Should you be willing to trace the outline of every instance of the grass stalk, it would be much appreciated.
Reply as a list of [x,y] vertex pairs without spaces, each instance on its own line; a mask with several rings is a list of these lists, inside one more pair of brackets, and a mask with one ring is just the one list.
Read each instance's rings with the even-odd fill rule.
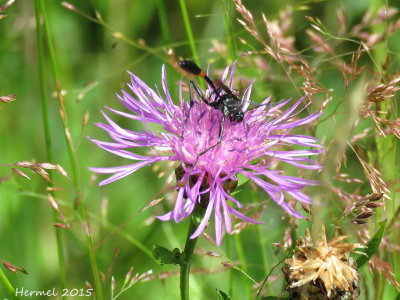
[[[44,132],[45,136],[45,140],[47,155],[47,161],[53,164],[53,152],[49,122],[48,107],[48,103],[46,94],[45,81],[45,72],[43,43],[43,39],[42,28],[40,22],[40,5],[39,0],[36,0],[35,3],[36,25],[37,33],[37,41],[39,60],[39,77],[40,81],[41,101],[43,124]],[[64,254],[62,238],[61,232],[61,228],[54,227],[56,239],[57,248],[58,268],[60,284],[61,289],[64,290],[66,287],[66,280],[64,260]],[[53,222],[56,223],[58,222],[57,216],[57,212],[54,210],[52,210],[53,218]],[[50,182],[54,182],[53,181],[52,177],[52,173],[50,170],[49,173]],[[54,192],[50,192],[53,197],[55,197]],[[55,186],[51,183],[51,187],[55,188],[53,187]],[[61,298],[66,299],[66,297],[64,296]]]
[[[393,162],[395,166],[398,166],[398,161],[399,151],[396,146],[398,145],[398,139],[393,136],[387,137],[379,136],[379,131],[375,126],[375,140],[378,150],[378,160],[381,173],[385,182],[393,179],[394,185],[391,192],[393,197],[391,210],[391,214],[394,215],[398,206],[398,202],[396,192],[396,184],[399,178],[397,170],[399,168],[393,168],[393,174],[391,171],[391,167],[387,167]],[[384,47],[375,47],[372,51],[373,58],[374,58],[376,71],[380,73],[383,80],[387,77],[386,70],[382,67],[389,54],[389,48],[387,36],[383,39]],[[387,289],[386,280],[382,273],[380,276],[380,284],[376,288],[381,296],[385,295],[387,297],[394,297],[398,293],[392,286]],[[388,4],[386,0],[372,0],[370,5],[373,12],[373,14],[378,14],[379,9],[384,6],[388,7]],[[400,263],[398,255],[397,256],[398,251],[393,251],[393,263],[395,276],[398,282],[400,278],[399,269]],[[374,34],[382,34],[388,26],[386,18],[383,23],[372,27]],[[376,109],[380,111],[389,111],[389,101],[384,101],[376,104],[377,108]],[[399,231],[395,225],[393,232],[393,243],[398,245],[399,239],[398,235]],[[378,228],[378,223],[383,216],[383,211],[379,209],[375,219],[375,227]],[[398,110],[396,110],[395,102],[395,98],[392,98],[393,103],[394,121],[398,116]]]
[[2,283],[5,288],[5,289],[9,294],[12,299],[19,299],[16,295],[14,287],[12,286],[10,282],[6,276],[3,272],[1,268],[0,269],[0,282]]
[[233,20],[233,18],[230,14],[234,14],[235,10],[232,7],[234,2],[230,1],[226,1],[221,4],[223,7],[223,11],[225,26],[226,35],[227,55],[227,60],[228,64],[232,64],[235,59],[236,55],[235,47],[232,32],[233,32],[231,20]]
[[81,217],[86,220],[87,232],[86,238],[89,250],[90,264],[92,271],[96,288],[96,295],[98,299],[103,299],[102,286],[99,284],[100,280],[96,265],[95,255],[92,237],[91,235],[90,224],[85,204],[81,190],[79,171],[77,159],[72,139],[69,133],[66,110],[65,111],[64,101],[61,92],[54,49],[51,38],[49,23],[47,16],[45,4],[43,0],[39,0],[41,14],[42,14],[45,38],[50,56],[50,62],[60,105],[60,116],[64,126],[64,135],[72,168],[72,176],[75,187],[77,190],[77,195],[80,201],[80,209]]
[[187,11],[185,3],[185,0],[179,0],[180,5],[182,13],[184,24],[186,30],[189,43],[193,57],[194,60],[199,66],[200,64],[197,53],[196,46],[191,27]]
[[[400,173],[399,168],[395,168],[393,179],[394,184],[393,201],[393,214],[395,214],[398,207],[400,207],[400,196],[399,189]],[[400,257],[398,251],[393,251],[393,260],[395,277],[398,282],[400,282]],[[395,139],[394,147],[395,159],[395,166],[400,166],[400,139]],[[393,232],[393,245],[400,245],[400,229],[395,225]],[[394,108],[396,118],[400,118],[400,106],[395,103]]]
[[[265,275],[269,273],[268,268],[269,270],[269,263],[267,257],[267,253],[266,248],[263,242],[263,236],[262,227],[260,226],[256,226],[258,235],[258,240],[261,253],[261,257],[262,261],[263,272]],[[268,280],[266,283],[267,292],[268,291],[270,290],[270,284]]]
[[[239,259],[241,268],[246,274],[248,273],[247,268],[247,264],[245,256],[243,247],[241,241],[240,235],[236,234],[235,237],[235,243]],[[253,299],[252,298],[252,296],[251,285],[248,283],[250,282],[246,279],[244,279],[244,281],[248,297],[249,300]]]
[[[228,271],[228,295],[231,299],[233,295],[233,272],[232,268],[228,268],[227,273]],[[226,237],[227,249],[227,257],[230,258],[232,257],[232,237],[231,235],[227,235]]]
[[165,5],[164,0],[157,0],[158,8],[158,12],[160,24],[161,31],[163,43],[170,43],[171,39],[171,38],[168,25],[168,19]]

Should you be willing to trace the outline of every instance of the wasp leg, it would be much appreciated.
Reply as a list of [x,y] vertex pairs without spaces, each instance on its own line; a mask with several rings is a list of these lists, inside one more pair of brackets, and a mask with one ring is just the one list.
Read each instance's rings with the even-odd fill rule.
[[205,104],[209,105],[207,106],[212,106],[209,102],[203,95],[200,89],[197,85],[193,80],[190,80],[190,84],[189,89],[191,91],[192,86],[195,90],[197,94]]
[[224,114],[221,120],[219,132],[219,137],[217,143],[213,145],[199,153],[194,163],[191,168],[192,169],[194,168],[197,163],[199,158],[203,155],[217,146],[222,142],[223,135],[224,129],[224,124],[226,116]]
[[218,89],[213,90],[209,93],[209,97],[210,99],[212,95],[215,95],[214,102],[218,102],[220,97],[221,97],[221,92],[224,90],[220,88],[216,88]]
[[184,135],[187,125],[190,114],[190,112],[194,104],[192,88],[194,88],[195,91],[202,101],[209,106],[213,107],[213,105],[209,103],[209,102],[203,95],[200,89],[197,85],[193,80],[190,80],[189,87],[190,100],[190,104],[188,112],[186,118],[181,138],[182,140],[184,137]]

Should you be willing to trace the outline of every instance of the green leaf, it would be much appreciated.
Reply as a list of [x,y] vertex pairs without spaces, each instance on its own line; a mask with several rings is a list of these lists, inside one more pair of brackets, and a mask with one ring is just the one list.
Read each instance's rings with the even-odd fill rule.
[[178,248],[176,248],[172,251],[171,251],[164,247],[155,245],[153,249],[153,255],[159,264],[171,264],[180,265],[182,260],[182,254]]
[[386,220],[379,223],[380,228],[378,231],[367,244],[367,248],[366,248],[359,252],[365,253],[365,255],[361,255],[356,259],[357,267],[359,269],[369,261],[376,252],[381,242],[381,241],[387,221]]
[[217,291],[220,297],[220,299],[225,300],[230,300],[230,299],[226,293],[225,293],[221,290],[217,289]]
[[275,296],[265,296],[267,297],[262,297],[259,299],[264,300],[279,300],[277,299],[282,300],[288,300],[290,299],[286,297],[284,298],[280,298],[279,296],[279,298]]
[[232,196],[240,192],[245,184],[250,180],[249,178],[240,173],[239,172],[236,176],[237,180],[238,178],[238,183],[236,189],[230,195]]
[[238,183],[237,188],[240,187],[249,181],[250,181],[250,179],[244,175],[240,173],[239,172],[236,176],[238,180]]

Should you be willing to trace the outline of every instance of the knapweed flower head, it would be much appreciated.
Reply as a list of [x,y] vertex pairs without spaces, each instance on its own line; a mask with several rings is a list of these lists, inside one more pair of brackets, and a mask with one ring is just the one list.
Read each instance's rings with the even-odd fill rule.
[[[309,136],[290,134],[292,129],[310,123],[319,117],[318,111],[303,118],[295,118],[305,107],[300,108],[303,98],[295,102],[289,99],[274,105],[270,104],[271,96],[264,100],[260,106],[251,108],[249,102],[253,82],[242,95],[244,118],[244,122],[233,122],[226,117],[222,142],[214,148],[198,158],[198,154],[218,142],[222,112],[195,99],[195,103],[191,110],[183,136],[183,131],[189,109],[189,94],[184,99],[181,82],[179,86],[179,104],[175,105],[168,89],[165,69],[163,65],[162,70],[162,94],[158,88],[152,89],[138,77],[130,72],[132,83],[128,85],[133,95],[123,90],[117,97],[130,113],[120,111],[106,107],[112,112],[124,117],[141,122],[145,130],[134,131],[121,127],[103,112],[108,124],[97,123],[97,126],[107,131],[114,142],[108,142],[91,139],[98,146],[118,156],[134,160],[134,163],[118,167],[90,168],[93,172],[114,174],[99,184],[104,185],[124,177],[143,167],[159,161],[173,161],[180,162],[176,199],[174,209],[166,214],[157,218],[164,221],[173,220],[178,223],[192,214],[196,205],[202,205],[205,209],[204,216],[191,238],[197,238],[202,232],[214,214],[216,243],[220,245],[224,227],[229,234],[232,230],[232,216],[249,222],[260,223],[247,217],[239,211],[242,207],[241,203],[229,194],[231,182],[237,182],[237,174],[242,174],[258,185],[280,206],[289,214],[301,218],[305,218],[285,201],[285,194],[305,204],[310,204],[312,199],[301,191],[308,185],[316,185],[315,181],[290,176],[276,169],[276,163],[281,161],[303,169],[320,169],[319,165],[308,157],[322,151],[315,138]],[[129,150],[141,147],[150,149],[148,156],[139,155]],[[233,91],[234,63],[226,86]],[[162,125],[164,132],[155,132],[150,127],[150,123]],[[227,82],[230,67],[228,65],[220,81]],[[303,150],[284,150],[292,145],[308,147]],[[215,91],[208,96],[210,102],[216,99]],[[207,201],[203,200],[206,193]]]
[[320,239],[313,243],[310,232],[306,229],[305,238],[300,237],[294,254],[292,258],[286,260],[282,271],[284,272],[291,300],[293,299],[357,299],[360,293],[359,280],[359,276],[355,260],[350,256],[350,252],[361,253],[354,250],[365,247],[357,243],[346,243],[342,242],[350,236],[339,236],[336,229],[331,241],[327,242],[324,226]]

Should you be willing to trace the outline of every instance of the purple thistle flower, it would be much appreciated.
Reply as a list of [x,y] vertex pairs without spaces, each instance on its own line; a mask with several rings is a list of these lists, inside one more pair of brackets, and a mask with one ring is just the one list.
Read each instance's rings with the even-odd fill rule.
[[[208,201],[200,204],[206,207],[204,216],[191,238],[197,238],[203,231],[214,212],[216,243],[220,245],[224,227],[229,234],[232,230],[231,215],[248,222],[261,223],[247,217],[227,203],[230,202],[240,209],[243,205],[230,195],[225,187],[229,182],[237,181],[236,175],[240,173],[259,185],[272,199],[288,213],[299,218],[305,218],[285,202],[285,193],[305,204],[311,204],[311,198],[301,191],[308,185],[317,185],[316,181],[303,179],[286,175],[281,171],[271,168],[279,161],[285,162],[298,168],[309,169],[320,169],[319,165],[307,157],[323,152],[315,138],[309,136],[289,134],[292,129],[309,123],[318,118],[320,113],[316,112],[302,119],[294,119],[305,107],[296,111],[302,102],[303,97],[282,113],[280,109],[291,102],[291,98],[273,106],[269,103],[271,96],[264,100],[260,106],[245,112],[245,123],[236,123],[225,119],[225,128],[221,144],[200,157],[196,165],[192,168],[199,152],[215,144],[219,135],[219,126],[222,115],[221,111],[210,107],[200,101],[196,101],[191,111],[183,139],[181,137],[190,102],[183,100],[181,82],[179,86],[180,99],[179,106],[173,103],[167,86],[165,66],[162,66],[162,86],[166,101],[158,89],[154,90],[149,87],[139,78],[130,72],[132,84],[128,85],[135,97],[122,90],[118,98],[131,113],[122,112],[106,107],[110,111],[124,117],[142,122],[147,129],[136,132],[121,127],[115,123],[102,111],[108,124],[99,123],[95,124],[109,133],[114,142],[105,142],[89,138],[98,146],[114,154],[137,162],[123,166],[104,168],[89,168],[92,172],[114,174],[99,184],[104,185],[124,177],[147,165],[166,160],[181,162],[182,178],[177,178],[182,184],[177,185],[177,196],[174,209],[163,216],[158,216],[159,220],[180,222],[192,213],[196,204],[201,202],[202,195],[208,194]],[[126,149],[147,146],[151,151],[151,155],[143,157]],[[252,83],[245,92],[242,98],[245,110],[249,105]],[[312,150],[285,150],[282,146],[297,145],[316,148]],[[147,124],[154,123],[162,125],[166,132],[154,132]],[[228,87],[232,89],[235,67],[234,63],[230,76]],[[222,82],[226,81],[229,71],[229,65],[222,76]]]

